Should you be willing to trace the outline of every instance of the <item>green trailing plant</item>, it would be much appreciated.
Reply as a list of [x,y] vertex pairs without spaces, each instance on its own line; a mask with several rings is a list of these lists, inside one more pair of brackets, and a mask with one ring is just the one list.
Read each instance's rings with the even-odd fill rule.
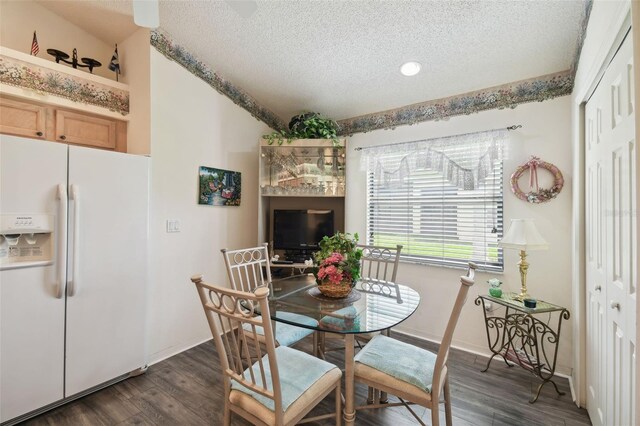
[[262,136],[271,146],[274,142],[281,146],[285,142],[290,143],[296,139],[331,139],[335,146],[340,146],[337,134],[338,126],[336,122],[328,118],[321,117],[320,114],[313,112],[307,112],[291,118],[288,131],[282,130],[271,132],[273,133]]

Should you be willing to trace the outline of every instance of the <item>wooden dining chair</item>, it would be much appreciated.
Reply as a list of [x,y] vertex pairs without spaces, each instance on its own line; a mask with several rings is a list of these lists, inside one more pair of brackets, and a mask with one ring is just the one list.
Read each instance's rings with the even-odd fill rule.
[[[224,426],[229,425],[232,411],[255,425],[290,425],[315,421],[326,418],[335,418],[336,424],[341,424],[341,370],[334,365],[305,353],[285,346],[276,347],[269,314],[268,287],[261,287],[252,292],[234,290],[204,283],[201,274],[190,278],[196,286],[215,344],[222,370],[224,391]],[[307,418],[303,418],[332,391],[335,395],[335,413]],[[252,362],[250,351],[258,355],[256,362]],[[235,333],[240,328],[244,329],[245,333]],[[263,315],[254,315],[257,311]]]
[[474,283],[476,265],[470,262],[467,274],[462,276],[456,300],[437,354],[401,341],[382,335],[375,336],[355,357],[355,366],[354,371],[355,381],[363,383],[380,391],[386,392],[399,398],[401,402],[380,404],[378,400],[357,409],[389,407],[403,405],[408,408],[420,423],[424,425],[422,421],[409,406],[410,402],[431,409],[432,425],[439,426],[439,405],[441,393],[444,397],[446,425],[452,425],[451,403],[447,364],[452,337],[469,289]]
[[[249,292],[261,287],[267,287],[273,292],[268,251],[268,243],[255,247],[235,250],[221,249],[224,259],[231,286],[234,290]],[[284,323],[278,323],[275,328],[276,345],[291,346],[308,336],[314,334],[313,350],[316,354],[317,340],[313,330]],[[277,316],[285,319],[289,318],[293,322],[304,324],[314,327],[318,326],[318,321],[310,317],[298,314],[286,312],[276,312]]]

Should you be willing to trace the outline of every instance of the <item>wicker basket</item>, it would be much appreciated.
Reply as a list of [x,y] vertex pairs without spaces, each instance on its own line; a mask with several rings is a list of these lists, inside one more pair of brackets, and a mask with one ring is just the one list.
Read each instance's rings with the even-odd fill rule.
[[328,297],[335,298],[342,298],[346,297],[351,293],[352,289],[351,282],[342,282],[338,284],[328,283],[323,283],[318,286],[319,291],[324,295]]

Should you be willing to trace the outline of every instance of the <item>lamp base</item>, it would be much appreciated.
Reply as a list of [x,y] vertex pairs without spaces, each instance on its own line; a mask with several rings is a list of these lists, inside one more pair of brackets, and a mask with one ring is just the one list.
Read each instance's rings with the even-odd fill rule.
[[530,298],[527,289],[527,283],[526,281],[529,264],[526,260],[527,255],[525,250],[520,250],[520,261],[518,262],[519,270],[521,278],[521,291],[519,295],[515,299],[522,302],[525,298]]
[[513,296],[513,300],[516,300],[521,302],[525,300],[523,299],[527,299],[531,297],[530,296],[527,292],[521,292],[520,294],[514,297]]

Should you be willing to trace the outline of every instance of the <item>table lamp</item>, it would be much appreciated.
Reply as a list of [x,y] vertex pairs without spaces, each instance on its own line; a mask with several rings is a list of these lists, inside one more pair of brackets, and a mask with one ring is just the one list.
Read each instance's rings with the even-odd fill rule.
[[526,277],[529,264],[526,260],[527,250],[544,250],[548,249],[548,245],[537,229],[532,219],[512,219],[511,224],[505,235],[498,244],[500,247],[520,250],[520,261],[518,262],[521,279],[521,292],[515,299],[522,301],[529,296],[527,292]]

